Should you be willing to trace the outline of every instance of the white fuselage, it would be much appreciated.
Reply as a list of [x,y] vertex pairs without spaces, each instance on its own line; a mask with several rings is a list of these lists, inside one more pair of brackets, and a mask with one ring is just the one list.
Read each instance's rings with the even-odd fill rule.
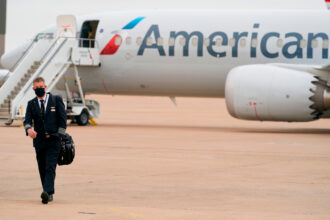
[[[101,52],[116,35],[121,37],[115,43],[118,49],[114,54],[101,55],[101,67],[79,67],[82,83],[85,93],[140,95],[181,96],[208,97],[224,97],[224,91],[227,73],[234,67],[249,64],[261,64],[274,63],[316,65],[323,66],[328,64],[330,27],[328,23],[330,16],[329,11],[276,11],[242,10],[169,10],[167,11],[146,11],[114,12],[106,14],[89,16],[78,19],[78,31],[82,26],[83,22],[90,20],[99,20],[95,39]],[[124,29],[130,22],[139,17],[145,17],[130,29]],[[55,32],[55,28],[47,28],[44,32]],[[58,88],[65,88],[59,82]]]

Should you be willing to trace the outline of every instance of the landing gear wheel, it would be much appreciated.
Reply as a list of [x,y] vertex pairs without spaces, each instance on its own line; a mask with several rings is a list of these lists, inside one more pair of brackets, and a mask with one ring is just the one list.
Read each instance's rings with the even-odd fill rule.
[[76,121],[79,126],[86,126],[88,124],[89,118],[89,114],[87,110],[85,108],[81,113],[80,115],[75,117]]

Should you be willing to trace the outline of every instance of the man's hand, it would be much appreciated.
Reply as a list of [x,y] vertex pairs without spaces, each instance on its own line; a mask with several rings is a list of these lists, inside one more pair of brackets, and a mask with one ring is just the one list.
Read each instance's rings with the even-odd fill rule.
[[26,131],[28,132],[28,136],[29,136],[33,139],[35,139],[37,135],[37,131],[36,133],[32,128],[30,128]]

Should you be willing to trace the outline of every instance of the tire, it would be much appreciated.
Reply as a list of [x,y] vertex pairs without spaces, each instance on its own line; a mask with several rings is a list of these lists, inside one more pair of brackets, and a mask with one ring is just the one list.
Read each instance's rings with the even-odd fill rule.
[[85,108],[78,117],[77,115],[76,117],[76,121],[79,126],[86,126],[88,124],[89,120],[89,114],[87,110]]

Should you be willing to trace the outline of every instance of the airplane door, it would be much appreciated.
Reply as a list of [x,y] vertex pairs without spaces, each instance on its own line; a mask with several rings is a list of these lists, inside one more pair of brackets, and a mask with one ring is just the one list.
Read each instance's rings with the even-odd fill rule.
[[99,20],[88,20],[90,21],[85,21],[82,26],[80,37],[82,39],[80,42],[80,47],[84,47],[93,48],[95,47],[95,40],[97,29],[99,22]]
[[79,41],[79,47],[73,49],[71,58],[73,63],[78,66],[99,66],[100,64],[100,54],[98,46],[95,42],[96,38],[97,29],[99,22],[99,20],[88,20],[83,22],[81,29]]
[[76,17],[73,15],[61,15],[57,17],[57,37],[76,37],[77,28],[76,21]]

